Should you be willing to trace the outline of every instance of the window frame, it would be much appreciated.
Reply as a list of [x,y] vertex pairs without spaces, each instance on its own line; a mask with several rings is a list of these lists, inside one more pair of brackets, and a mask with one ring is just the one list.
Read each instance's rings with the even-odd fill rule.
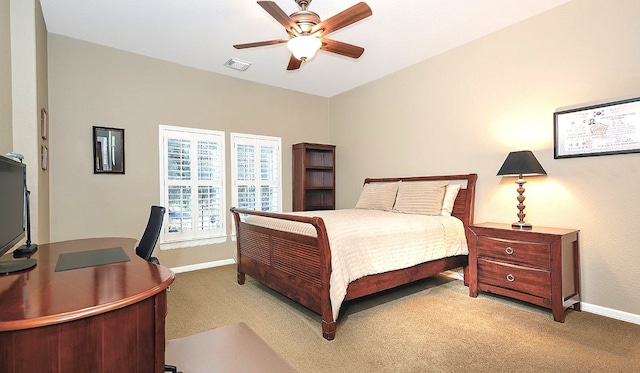
[[[161,250],[191,247],[225,242],[227,238],[226,189],[226,150],[225,146],[226,136],[224,131],[165,125],[159,125],[159,164],[160,200],[163,206],[168,207],[159,241]],[[181,185],[191,185],[192,213],[191,219],[194,220],[193,211],[199,211],[193,207],[198,205],[198,186],[214,185],[220,189],[220,227],[213,230],[208,235],[205,231],[197,229],[197,224],[192,224],[192,230],[185,232],[168,232],[169,210],[169,204],[167,189],[170,185]],[[166,146],[170,133],[176,138],[186,138],[194,144],[191,148],[193,163],[192,178],[187,181],[168,181],[168,164],[166,160],[168,155]],[[219,147],[219,162],[218,166],[219,172],[218,178],[211,183],[199,183],[198,176],[198,170],[197,141],[205,136],[208,141],[215,140]]]
[[[256,206],[261,206],[260,186],[265,185],[259,176],[261,170],[260,165],[260,154],[259,150],[261,144],[273,146],[277,147],[278,165],[276,186],[278,191],[277,211],[273,212],[282,212],[283,206],[282,167],[283,169],[282,150],[282,137],[235,133],[230,133],[231,157],[231,200],[232,206],[238,207],[239,203],[238,188],[239,181],[237,177],[238,173],[238,163],[236,147],[240,144],[247,144],[256,145],[256,166],[255,168],[256,176],[254,184],[256,188]],[[233,225],[232,234],[235,235],[235,225]]]

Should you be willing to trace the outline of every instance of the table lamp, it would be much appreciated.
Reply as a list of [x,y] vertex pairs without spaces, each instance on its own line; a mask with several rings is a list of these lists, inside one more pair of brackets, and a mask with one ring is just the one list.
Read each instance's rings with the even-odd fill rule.
[[524,151],[510,152],[496,176],[518,176],[516,182],[518,185],[517,191],[518,195],[517,199],[518,203],[517,207],[519,211],[517,215],[519,219],[517,222],[512,223],[512,228],[525,229],[531,229],[533,225],[526,223],[524,219],[526,215],[524,212],[525,206],[523,203],[525,199],[523,194],[525,190],[523,186],[526,182],[523,178],[523,175],[528,175],[532,176],[537,175],[546,175],[546,173],[531,151]]

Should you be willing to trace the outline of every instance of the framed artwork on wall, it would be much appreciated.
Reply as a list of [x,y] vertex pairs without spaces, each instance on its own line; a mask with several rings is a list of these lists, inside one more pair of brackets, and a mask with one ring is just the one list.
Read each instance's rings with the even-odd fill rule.
[[125,174],[124,129],[93,126],[93,160],[94,174]]
[[554,159],[564,158],[619,154],[640,152],[640,97],[563,111],[554,112]]
[[40,113],[41,135],[42,139],[47,139],[48,133],[48,116],[47,112],[45,108],[42,108]]
[[48,149],[45,145],[41,145],[41,166],[42,170],[47,170],[48,168]]

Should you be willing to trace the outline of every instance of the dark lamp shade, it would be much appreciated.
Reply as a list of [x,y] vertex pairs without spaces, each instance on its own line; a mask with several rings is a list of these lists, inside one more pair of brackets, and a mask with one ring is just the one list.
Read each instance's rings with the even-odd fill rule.
[[496,176],[508,176],[531,175],[546,175],[546,173],[531,151],[518,151],[514,152],[510,152]]

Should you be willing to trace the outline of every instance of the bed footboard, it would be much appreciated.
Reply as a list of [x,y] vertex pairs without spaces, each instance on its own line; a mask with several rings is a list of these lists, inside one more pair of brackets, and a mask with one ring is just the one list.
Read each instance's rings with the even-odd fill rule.
[[[324,222],[321,218],[255,211],[251,210],[232,208],[237,236],[237,279],[239,284],[244,284],[246,274],[259,282],[316,312],[322,316],[322,336],[329,341],[335,338],[336,325],[333,317],[330,297],[331,255],[328,238]],[[434,275],[447,270],[463,267],[465,272],[465,285],[468,261],[468,255],[459,255],[420,264],[409,268],[362,277],[349,284],[345,300],[354,299]],[[462,221],[468,239],[469,232],[468,226],[473,223],[476,174],[461,175],[429,176],[420,177],[366,179],[364,183],[375,182],[445,180],[450,181],[463,180],[462,187],[458,193],[453,208],[452,215]],[[272,228],[246,222],[242,217],[251,215],[310,224],[315,230],[315,236],[310,235]]]
[[[291,215],[279,214],[232,208],[237,231],[237,278],[240,285],[244,284],[246,274],[263,284],[321,315],[323,337],[331,341],[335,336],[335,324],[332,312],[329,291],[329,280],[331,272],[331,257],[325,225],[321,218],[310,218]],[[247,223],[240,216],[244,214],[282,219],[311,224],[316,229],[316,237],[281,231]]]

